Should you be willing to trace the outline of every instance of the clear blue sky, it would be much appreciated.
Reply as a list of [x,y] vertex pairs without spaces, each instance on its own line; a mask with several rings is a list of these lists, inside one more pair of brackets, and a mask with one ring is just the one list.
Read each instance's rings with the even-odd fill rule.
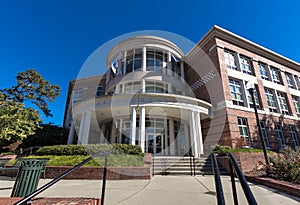
[[85,61],[99,46],[112,39],[126,33],[143,30],[160,30],[175,33],[196,42],[215,24],[300,63],[300,1],[296,0],[279,1],[275,0],[269,1],[256,0],[250,1],[220,1],[212,0],[208,1],[194,0],[187,1],[165,0],[153,0],[149,1],[135,0],[126,1],[90,0],[83,1],[75,0],[0,0],[0,66],[1,70],[0,81],[0,88],[10,87],[15,84],[15,77],[19,71],[24,71],[30,68],[34,68],[46,79],[62,88],[61,96],[57,98],[56,102],[49,105],[54,117],[45,120],[58,125],[62,125],[67,90],[69,80],[75,79],[81,67]]

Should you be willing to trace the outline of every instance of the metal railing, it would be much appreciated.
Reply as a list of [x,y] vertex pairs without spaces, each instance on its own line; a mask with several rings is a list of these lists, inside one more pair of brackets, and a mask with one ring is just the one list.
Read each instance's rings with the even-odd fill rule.
[[41,193],[55,184],[68,175],[72,173],[76,170],[90,161],[96,157],[102,156],[100,157],[105,157],[105,161],[103,173],[102,189],[101,196],[101,205],[104,205],[105,192],[106,186],[107,164],[108,160],[109,152],[105,152],[100,155],[92,156],[89,157],[80,163],[64,173],[59,176],[55,178],[51,181],[41,187],[27,196],[22,199],[13,205],[27,205],[32,203],[31,199]]
[[217,161],[217,157],[224,157],[228,158],[229,165],[229,169],[231,180],[232,191],[234,203],[236,205],[240,204],[238,202],[237,191],[235,183],[235,172],[241,184],[244,194],[245,195],[249,205],[257,205],[257,203],[251,190],[237,163],[235,159],[232,154],[214,154],[214,152],[211,156],[212,162],[213,171],[214,175],[216,191],[217,193],[217,197],[218,205],[225,205],[225,202],[223,189],[218,165]]
[[191,176],[196,176],[196,171],[195,162],[195,158],[191,151],[189,153],[190,166],[190,170]]

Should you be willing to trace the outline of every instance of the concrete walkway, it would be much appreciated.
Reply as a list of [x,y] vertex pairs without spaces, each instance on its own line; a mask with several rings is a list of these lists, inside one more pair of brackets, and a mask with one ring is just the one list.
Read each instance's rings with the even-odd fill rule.
[[[133,180],[111,181],[107,181],[107,185],[105,203],[107,205],[161,205],[182,205],[217,204],[215,194],[214,181],[213,176],[198,176],[194,177],[188,176],[156,176],[150,180]],[[38,196],[51,197],[84,197],[99,198],[101,194],[101,189],[102,185],[100,180],[62,180]],[[258,204],[271,205],[299,205],[300,199],[289,195],[284,194],[275,190],[249,183],[258,203]],[[0,178],[0,197],[5,197],[10,196],[14,181],[9,178]],[[233,204],[231,192],[230,178],[225,175],[222,179],[226,203],[229,204]],[[240,204],[247,204],[246,200],[242,193],[241,188],[237,182]],[[49,181],[49,179],[41,179],[39,186],[41,186]]]

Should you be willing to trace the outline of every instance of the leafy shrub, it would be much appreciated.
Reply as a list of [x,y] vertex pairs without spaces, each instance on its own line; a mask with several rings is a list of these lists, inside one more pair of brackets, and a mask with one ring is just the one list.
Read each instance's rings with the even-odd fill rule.
[[35,155],[43,156],[44,155],[68,156],[69,155],[83,155],[85,156],[98,154],[105,150],[110,150],[111,154],[118,155],[122,154],[137,155],[143,155],[142,151],[140,147],[136,145],[122,144],[115,144],[111,145],[105,144],[90,144],[86,145],[62,145],[48,146],[42,147],[38,150],[36,151]]
[[212,153],[222,154],[225,153],[229,153],[233,152],[233,150],[230,146],[226,146],[216,145],[212,147]]
[[[25,157],[28,158],[48,158],[50,159],[48,163],[46,164],[49,166],[74,166],[78,164],[84,160],[88,157],[85,155],[62,156],[60,156],[46,155],[44,156],[35,156]],[[142,156],[132,155],[110,155],[108,158],[108,166],[120,167],[125,166],[143,166],[144,164],[144,160]],[[104,166],[104,157],[96,157],[96,158],[92,160],[83,166]]]
[[271,165],[270,166],[270,172],[273,177],[283,180],[298,183],[300,183],[300,147],[295,150],[289,147],[287,147],[283,150],[281,150],[279,155],[275,158],[270,158]]
[[[212,147],[212,152],[215,153],[219,154],[224,153],[228,154],[226,153],[242,152],[261,153],[264,151],[261,149],[245,148],[236,148],[234,149],[229,146],[226,146],[216,145]],[[268,153],[276,153],[274,152],[267,150]]]

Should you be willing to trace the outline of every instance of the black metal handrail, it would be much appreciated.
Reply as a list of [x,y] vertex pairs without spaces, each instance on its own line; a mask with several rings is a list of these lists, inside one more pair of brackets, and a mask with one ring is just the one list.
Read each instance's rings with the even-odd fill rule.
[[[65,177],[73,172],[99,155],[95,156],[91,156],[84,160],[80,163],[75,166],[69,170],[65,172],[59,176],[55,178],[51,181],[41,187],[27,196],[22,199],[14,204],[15,205],[26,205],[31,204],[31,199],[44,191],[52,186]],[[105,191],[106,180],[107,168],[107,158],[109,154],[110,153],[105,153],[104,155],[100,155],[105,157],[105,161],[103,175],[102,191],[101,198],[101,205],[105,204],[104,203]]]
[[233,169],[234,169],[239,180],[241,184],[244,194],[245,195],[249,205],[257,205],[257,203],[253,194],[248,184],[239,167],[235,159],[232,154],[218,154],[218,155],[213,153],[211,156],[215,182],[215,186],[216,188],[218,205],[225,205],[225,201],[224,196],[220,174],[218,165],[217,161],[217,157],[224,157],[228,158],[229,164],[229,168],[231,179],[232,190],[234,203],[236,205],[238,205],[238,200],[236,187],[235,182],[235,173],[234,175]]

